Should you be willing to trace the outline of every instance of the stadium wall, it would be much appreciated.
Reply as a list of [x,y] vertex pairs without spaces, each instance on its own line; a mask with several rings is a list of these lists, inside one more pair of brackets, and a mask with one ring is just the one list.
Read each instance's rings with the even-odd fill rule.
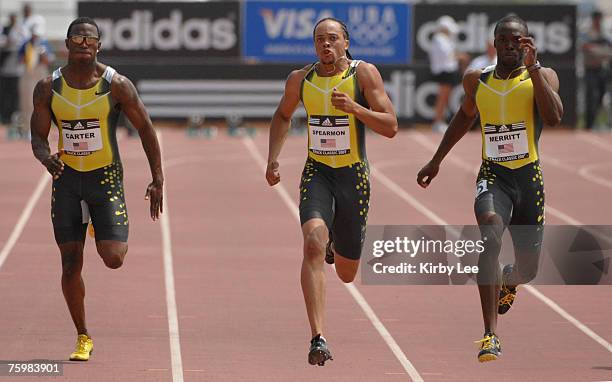
[[[322,17],[335,16],[347,21],[351,37],[351,54],[378,65],[399,117],[405,123],[427,122],[432,116],[436,84],[430,80],[426,50],[437,19],[442,14],[451,15],[459,24],[459,49],[474,56],[484,53],[495,21],[509,13],[515,13],[526,19],[538,45],[539,57],[543,65],[553,67],[559,75],[565,110],[563,125],[574,125],[576,121],[576,7],[572,5],[529,5],[411,4],[395,1],[365,1],[355,2],[331,1],[246,1],[173,2],[131,2],[87,1],[78,3],[78,15],[95,17],[101,28],[103,43],[100,60],[110,64],[135,81],[153,117],[182,118],[201,113],[209,117],[222,117],[235,111],[246,117],[262,117],[271,115],[282,93],[284,80],[291,70],[308,64],[315,60],[312,44],[312,30],[315,22]],[[453,92],[450,105],[456,109],[463,95],[460,84]]]

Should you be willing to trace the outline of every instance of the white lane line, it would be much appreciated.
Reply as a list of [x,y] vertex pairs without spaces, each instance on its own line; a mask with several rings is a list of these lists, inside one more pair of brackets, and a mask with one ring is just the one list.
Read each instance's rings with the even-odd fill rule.
[[[589,337],[601,345],[610,352],[612,352],[612,345],[585,325],[562,308],[552,300],[540,292],[534,287],[530,285],[524,285],[525,289],[564,318],[571,323]],[[434,212],[430,210],[427,216],[432,215],[436,217],[436,219],[431,219],[437,223],[437,224],[448,225],[447,222]],[[558,217],[565,216],[567,217],[566,223],[574,225],[582,225],[574,219],[564,214],[558,216]],[[427,138],[418,133],[413,134],[418,135],[422,138],[414,137],[420,140],[430,143]],[[383,175],[379,169],[376,173],[372,172],[375,178]],[[391,188],[391,191],[398,187],[401,189],[401,187],[392,181],[397,187]],[[398,194],[399,197],[405,200],[403,195]],[[412,206],[419,209],[416,204]],[[390,180],[389,178],[385,176],[386,180]],[[454,163],[457,161],[450,161]]]
[[588,133],[583,133],[585,134],[577,134],[579,139],[589,143],[602,149],[609,152],[612,152],[612,145],[608,143],[603,143],[606,141],[596,139],[592,134]]
[[411,205],[417,210],[434,222],[439,225],[447,225],[447,223],[420,202],[417,199],[407,192],[400,186],[385,175],[378,166],[370,165],[370,171],[373,176],[390,190],[402,199]]
[[551,165],[553,166],[572,173],[576,173],[576,170],[571,166],[554,157],[549,154],[545,154],[545,161],[547,165]]
[[593,170],[598,169],[604,167],[610,167],[610,163],[596,163],[583,166],[578,170],[578,174],[584,178],[589,180],[602,186],[612,189],[612,181],[609,180],[603,177],[600,177],[592,173]]
[[[163,192],[163,213],[160,218],[162,238],[164,272],[164,276],[166,291],[166,297],[167,313],[169,336],[171,358],[172,376],[173,382],[184,382],[180,342],[180,335],[176,299],[173,265],[173,260],[168,202],[168,196],[165,182],[164,181]],[[158,140],[159,142],[162,160],[162,168],[166,169],[163,157],[162,135],[161,131],[157,131]]]
[[389,168],[399,166],[404,166],[406,162],[404,159],[395,159],[393,160],[381,160],[377,162],[377,167],[382,169],[387,168]]
[[[545,164],[550,165],[571,173],[576,174],[587,180],[599,185],[610,188],[612,188],[612,182],[609,181],[603,178],[599,178],[595,175],[591,174],[592,169],[602,166],[602,165],[609,166],[607,163],[600,163],[583,166],[578,170],[566,164],[560,160],[549,155],[546,155]],[[546,212],[572,225],[585,225],[585,224],[554,208],[547,202],[546,205]]]
[[[423,379],[413,365],[408,359],[392,336],[377,316],[366,300],[353,283],[343,284],[363,311],[407,373],[414,382],[423,382]],[[299,216],[298,207],[289,195],[283,184],[277,184],[274,188],[279,194],[295,218],[299,223]],[[248,138],[243,138],[242,142],[246,147],[262,170],[265,171],[267,166],[265,161],[256,147],[252,139]]]
[[25,207],[22,212],[7,241],[0,252],[0,268],[1,268],[20,236],[25,226],[29,219],[36,204],[40,198],[47,184],[51,180],[51,176],[45,171],[40,178],[36,187],[27,202]]
[[584,179],[591,182],[607,188],[612,188],[612,181],[593,173],[593,170],[601,168],[610,167],[612,163],[594,163],[583,165],[577,169],[565,163],[557,158],[551,156],[547,154],[546,157],[546,164],[563,170],[578,175]]
[[[573,168],[567,165],[558,159],[547,155],[546,158],[546,165],[550,164],[553,166],[580,176],[587,180],[605,187],[612,187],[612,183],[604,179],[601,179],[591,175],[590,170],[595,166],[583,166],[577,171]],[[587,225],[580,221],[553,207],[547,201],[546,206],[546,213],[559,219],[571,225]]]
[[597,342],[607,350],[612,353],[612,345],[584,324],[575,318],[566,311],[559,307],[556,303],[536,289],[530,285],[524,285],[531,293],[564,318],[590,337]]
[[545,207],[546,212],[553,216],[554,216],[561,220],[570,225],[578,226],[582,226],[586,224],[574,218],[555,208],[554,208],[547,203],[546,202]]

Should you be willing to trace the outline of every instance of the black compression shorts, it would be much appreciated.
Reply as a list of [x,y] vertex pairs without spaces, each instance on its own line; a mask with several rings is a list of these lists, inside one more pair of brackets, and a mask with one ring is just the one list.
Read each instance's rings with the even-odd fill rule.
[[530,252],[539,251],[543,236],[544,214],[544,182],[539,161],[528,164],[516,169],[510,169],[490,161],[483,161],[477,179],[477,193],[474,208],[477,217],[487,212],[494,212],[501,217],[505,226],[509,226],[512,235],[515,248],[524,249]]
[[458,71],[450,72],[445,71],[436,74],[432,74],[432,80],[440,84],[447,84],[453,86],[461,82],[461,77]]
[[123,170],[120,162],[116,162],[102,168],[86,172],[77,171],[66,165],[60,178],[53,181],[52,202],[51,212],[55,238],[58,244],[74,241],[80,242],[84,241],[87,224],[90,216],[94,227],[96,240],[112,240],[126,242],[128,238],[128,219],[123,187]]
[[303,171],[300,186],[300,221],[302,225],[310,219],[317,218],[324,220],[334,244],[335,251],[341,256],[355,260],[360,258],[365,235],[367,217],[369,206],[370,187],[369,180],[369,168],[366,161],[340,168],[333,168],[312,159],[308,157]]

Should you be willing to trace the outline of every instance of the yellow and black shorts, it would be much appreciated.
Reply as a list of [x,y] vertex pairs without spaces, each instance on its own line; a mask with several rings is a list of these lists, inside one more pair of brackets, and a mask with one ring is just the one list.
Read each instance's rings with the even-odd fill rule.
[[84,172],[77,171],[66,165],[61,176],[53,182],[51,214],[56,242],[60,244],[73,241],[84,242],[86,230],[90,217],[94,227],[96,241],[103,240],[110,240],[126,242],[128,238],[128,218],[123,186],[123,171],[121,162],[116,161],[107,166],[95,170]]
[[502,218],[504,226],[508,226],[512,235],[515,248],[526,250],[530,252],[539,252],[543,237],[544,214],[545,208],[544,181],[539,161],[534,162],[515,169],[510,169],[491,161],[483,161],[478,175],[474,208],[477,217],[488,212],[494,212]]
[[369,208],[370,187],[368,162],[364,161],[340,168],[333,168],[308,157],[303,171],[300,186],[300,201],[299,205],[300,221],[302,225],[310,219],[317,218],[324,220],[334,244],[334,248],[337,253],[344,257],[355,260],[360,258],[365,236],[367,216]]

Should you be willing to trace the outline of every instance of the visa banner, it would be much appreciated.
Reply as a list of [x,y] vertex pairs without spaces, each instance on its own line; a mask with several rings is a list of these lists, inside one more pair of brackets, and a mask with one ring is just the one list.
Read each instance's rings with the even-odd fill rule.
[[389,1],[341,2],[317,1],[246,1],[243,18],[244,22],[243,35],[243,55],[245,59],[266,62],[310,63],[316,60],[313,42],[313,29],[317,21],[326,17],[334,17],[344,21],[349,29],[351,55],[356,58],[379,64],[407,64],[411,56],[412,26],[412,7],[407,4]]

